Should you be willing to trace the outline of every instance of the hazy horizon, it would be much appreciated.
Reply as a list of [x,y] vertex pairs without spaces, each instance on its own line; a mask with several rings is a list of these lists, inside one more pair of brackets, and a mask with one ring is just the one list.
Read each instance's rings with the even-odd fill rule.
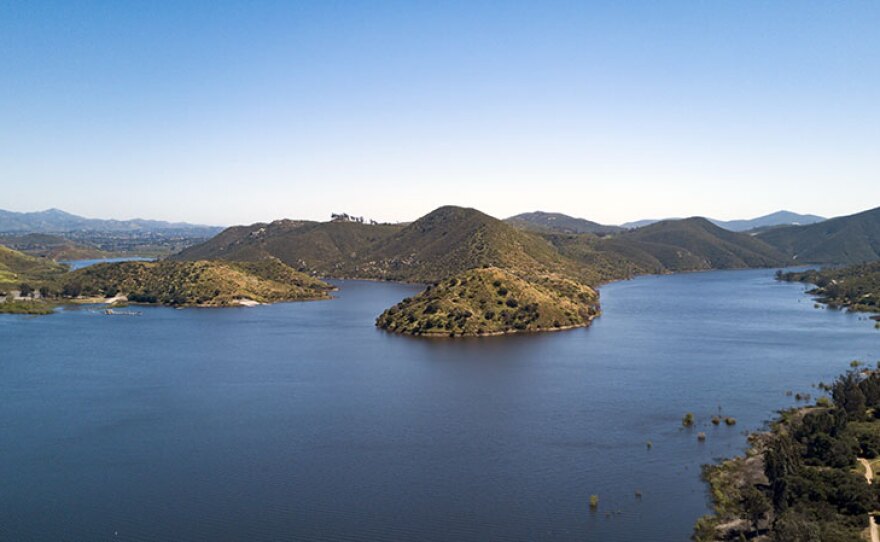
[[20,212],[56,207],[84,217],[128,219],[134,217],[217,225],[245,224],[284,218],[326,220],[331,212],[346,212],[389,222],[410,221],[445,203],[473,207],[500,218],[540,209],[613,225],[641,219],[701,215],[723,220],[755,217],[784,209],[830,217],[854,213],[880,205],[877,144],[880,139],[880,55],[880,3],[737,2],[728,4],[575,2],[539,2],[416,4],[404,2],[349,4],[270,2],[247,4],[193,2],[177,5],[6,3],[0,5],[0,160],[1,208]]
[[[124,221],[131,220],[155,220],[203,226],[228,227],[238,225],[245,225],[270,222],[283,219],[323,221],[330,221],[332,213],[341,213],[345,212],[352,216],[361,217],[367,220],[373,219],[381,223],[402,223],[411,222],[438,208],[452,204],[441,204],[423,214],[402,220],[384,220],[380,218],[341,210],[328,211],[325,216],[312,218],[296,216],[282,216],[249,222],[235,223],[202,223],[184,219],[165,220],[147,216],[88,216],[73,212],[69,210],[56,207],[32,210],[0,209],[0,211],[8,211],[20,213],[37,213],[57,210],[87,219],[114,220]],[[726,221],[735,220],[747,220],[764,217],[779,212],[790,212],[801,215],[817,215],[817,213],[793,211],[789,209],[777,209],[777,210],[754,216],[723,218],[698,214],[675,216],[649,216],[605,224],[611,226],[643,221],[673,220],[697,217]],[[557,211],[542,209],[535,209],[504,216],[493,215],[492,213],[485,213],[499,219],[506,219],[517,215],[536,212],[557,213]],[[592,220],[589,216],[567,215],[580,219]],[[866,208],[846,215],[854,214],[870,209]],[[819,215],[826,219],[835,218],[834,216]],[[482,208],[477,211],[485,212]]]

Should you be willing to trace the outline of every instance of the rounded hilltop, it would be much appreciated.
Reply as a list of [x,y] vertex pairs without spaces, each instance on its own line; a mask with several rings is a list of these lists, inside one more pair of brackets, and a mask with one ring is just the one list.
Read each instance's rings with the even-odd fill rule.
[[588,325],[598,313],[598,295],[592,288],[556,274],[546,274],[523,278],[507,270],[496,267],[487,267],[469,270],[438,282],[412,298],[407,298],[384,312],[377,318],[377,327],[393,332],[421,336],[479,336],[522,332],[559,330]]

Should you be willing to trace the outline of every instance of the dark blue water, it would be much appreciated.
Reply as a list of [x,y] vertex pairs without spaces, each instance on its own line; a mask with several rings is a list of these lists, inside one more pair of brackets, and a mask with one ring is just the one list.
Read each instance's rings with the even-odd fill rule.
[[[775,283],[769,270],[647,277],[602,288],[604,315],[589,329],[539,335],[460,340],[423,340],[387,335],[371,325],[378,312],[415,290],[409,286],[344,281],[336,300],[240,309],[193,309],[145,308],[141,317],[108,317],[81,308],[46,317],[2,316],[0,323],[0,540],[31,540],[251,540],[687,540],[694,520],[708,509],[698,466],[744,449],[743,431],[758,429],[777,409],[794,404],[786,390],[814,392],[810,386],[844,371],[851,359],[880,359],[880,333],[858,316],[813,307],[800,285]],[[719,410],[740,420],[735,428],[710,426],[707,419]],[[681,416],[694,411],[699,428],[680,430]],[[599,511],[589,512],[589,495],[600,495]],[[707,431],[707,442],[698,444],[695,431]]]

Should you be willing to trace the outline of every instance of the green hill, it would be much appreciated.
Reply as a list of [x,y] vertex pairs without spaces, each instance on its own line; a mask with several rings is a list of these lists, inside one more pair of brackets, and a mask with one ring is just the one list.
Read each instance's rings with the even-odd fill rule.
[[553,246],[540,236],[518,230],[499,220],[474,209],[446,206],[432,212],[371,247],[357,269],[362,276],[417,282],[434,282],[474,268],[490,266],[506,269],[524,275],[560,270],[576,275],[579,270],[572,262],[561,256]]
[[224,306],[236,305],[248,300],[264,303],[328,298],[332,286],[297,271],[274,259],[267,259],[257,262],[233,262],[211,261],[177,262],[170,261],[152,262],[123,262],[99,264],[81,269],[65,275],[61,281],[63,294],[69,297],[88,296],[112,297],[118,295],[127,296],[130,301],[173,305]]
[[505,222],[517,228],[541,232],[575,233],[590,233],[598,235],[605,235],[622,232],[624,228],[617,226],[608,226],[584,219],[573,217],[559,213],[551,213],[539,211],[524,213],[507,218]]
[[543,237],[518,230],[497,219],[473,209],[447,206],[438,209],[406,226],[388,225],[372,225],[348,222],[310,222],[282,221],[228,229],[207,242],[185,250],[172,258],[179,261],[199,259],[220,259],[242,261],[255,261],[272,256],[299,270],[329,277],[381,279],[415,282],[432,282],[476,267],[493,266],[515,269],[519,272],[544,272],[561,267],[573,273],[577,271],[576,266],[561,255]]
[[835,218],[815,224],[777,228],[759,234],[759,238],[803,263],[850,264],[880,260],[880,207],[857,214]]
[[238,261],[256,261],[273,256],[295,269],[325,276],[347,277],[355,276],[358,263],[364,259],[364,255],[374,244],[400,230],[402,226],[388,225],[374,225],[352,222],[320,222],[280,220],[268,224],[260,223],[248,226],[238,226],[227,229],[206,242],[187,249],[170,258],[177,261],[212,259],[220,259]]
[[377,326],[392,332],[425,336],[472,336],[519,332],[555,330],[587,325],[598,312],[598,296],[593,289],[561,276],[552,274],[536,276],[526,280],[504,269],[489,267],[469,270],[443,280],[414,297],[405,299],[378,317]]
[[56,280],[67,271],[67,267],[45,258],[34,257],[0,245],[0,290],[17,289],[22,283],[26,283],[35,288],[43,284]]
[[703,218],[690,218],[678,220],[666,220],[620,234],[603,238],[586,234],[576,235],[545,235],[563,254],[582,263],[606,280],[646,273],[661,273],[718,269],[770,267],[786,265],[789,261],[788,257],[772,247],[750,235],[728,231],[715,225]]

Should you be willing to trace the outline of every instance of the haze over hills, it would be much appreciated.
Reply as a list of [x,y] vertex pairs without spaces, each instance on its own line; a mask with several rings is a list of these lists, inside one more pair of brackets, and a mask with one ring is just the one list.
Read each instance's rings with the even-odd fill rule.
[[52,234],[76,232],[129,232],[162,233],[200,237],[209,237],[221,231],[220,227],[140,219],[122,220],[85,218],[57,209],[50,209],[45,211],[31,212],[17,212],[0,210],[0,233],[47,233]]
[[572,217],[564,214],[536,211],[528,213],[524,213],[507,218],[504,222],[520,228],[541,231],[551,230],[566,233],[591,233],[599,235],[604,235],[624,231],[623,227],[604,225],[584,219]]
[[[709,218],[706,219],[718,226],[731,231],[743,232],[760,228],[791,225],[806,225],[827,220],[823,217],[809,214],[800,214],[783,210],[751,219],[730,220],[726,221]],[[620,226],[627,229],[641,228],[665,220],[679,220],[677,217],[667,219],[648,219],[624,223]]]
[[877,208],[847,216],[833,218],[826,221],[809,225],[777,228],[758,234],[759,238],[802,263],[837,264],[850,264],[874,261],[880,259],[880,208]]

